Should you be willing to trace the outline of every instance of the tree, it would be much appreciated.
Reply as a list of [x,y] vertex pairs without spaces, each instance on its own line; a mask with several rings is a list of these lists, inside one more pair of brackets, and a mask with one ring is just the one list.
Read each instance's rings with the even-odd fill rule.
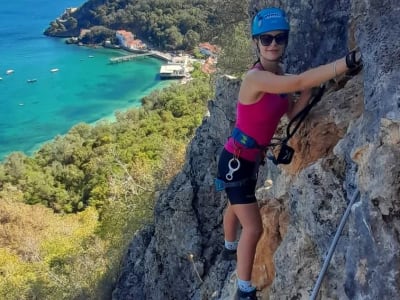
[[3,168],[3,171],[5,175],[11,183],[16,184],[20,180],[25,178],[26,169],[26,165],[25,161],[29,159],[24,154],[20,152],[15,152],[11,154],[6,158]]
[[171,50],[174,49],[178,49],[182,47],[183,41],[183,37],[179,30],[176,26],[172,26],[166,30],[165,33],[166,42],[165,43],[166,48]]
[[220,40],[222,47],[222,51],[218,58],[217,66],[222,72],[234,75],[240,75],[249,68],[254,60],[254,56],[252,52],[252,48],[251,41],[248,34],[248,27],[247,22],[241,22],[230,29],[232,33],[223,35]]
[[183,44],[186,49],[190,50],[195,48],[198,44],[200,40],[200,36],[196,31],[189,29],[191,30],[188,30],[183,39]]

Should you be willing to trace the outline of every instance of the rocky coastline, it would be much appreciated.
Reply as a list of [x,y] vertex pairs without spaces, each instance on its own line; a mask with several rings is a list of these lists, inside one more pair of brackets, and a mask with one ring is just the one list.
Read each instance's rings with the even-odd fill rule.
[[[158,49],[147,41],[143,41],[135,37],[135,34],[125,30],[114,30],[92,21],[86,11],[85,7],[90,1],[82,7],[78,8],[67,8],[60,17],[51,22],[49,26],[43,33],[47,36],[61,38],[65,38],[65,43],[95,48],[102,47],[112,49],[121,49],[134,54],[146,54],[155,56],[166,61],[170,64],[181,65],[183,71],[177,70],[171,70],[167,72],[175,72],[183,73],[178,76],[171,74],[162,75],[163,79],[170,78],[179,78],[183,84],[191,79],[190,73],[193,69],[192,63],[197,62],[201,64],[201,70],[205,73],[209,74],[215,72],[215,66],[216,62],[213,51],[207,50],[208,55],[197,57],[193,56],[193,51],[187,51],[183,50],[177,51],[166,51],[162,49]],[[129,43],[121,40],[118,36],[123,35],[130,34]],[[79,21],[82,17],[87,18],[86,22],[87,28],[83,28]],[[164,69],[173,68],[173,66],[168,67],[164,67]],[[162,71],[160,69],[160,77]],[[207,43],[203,44],[211,45]]]

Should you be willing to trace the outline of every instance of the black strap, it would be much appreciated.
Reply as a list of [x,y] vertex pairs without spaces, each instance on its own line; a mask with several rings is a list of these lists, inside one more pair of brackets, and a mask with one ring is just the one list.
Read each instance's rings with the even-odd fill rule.
[[[287,142],[292,136],[293,136],[300,126],[300,125],[304,120],[309,113],[312,108],[321,100],[325,90],[325,85],[322,85],[314,96],[308,105],[304,108],[292,118],[287,127],[286,131],[287,137],[283,140]],[[293,125],[294,124],[296,125],[292,131],[290,130]]]
[[[293,137],[293,136],[299,128],[301,124],[309,113],[312,108],[321,100],[325,90],[325,86],[322,85],[312,99],[309,104],[293,117],[287,126],[286,131],[286,138],[278,141],[280,142],[270,144],[271,147],[280,146],[280,150],[276,158],[272,153],[271,153],[266,156],[276,165],[281,164],[289,164],[293,157],[294,153],[294,149],[287,145],[289,139]],[[294,127],[291,131],[291,128],[294,124]]]

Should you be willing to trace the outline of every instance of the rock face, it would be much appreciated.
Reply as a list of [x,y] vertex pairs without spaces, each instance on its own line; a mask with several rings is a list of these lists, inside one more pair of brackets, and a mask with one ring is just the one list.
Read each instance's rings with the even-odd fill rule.
[[[291,165],[277,167],[269,162],[262,168],[257,195],[263,217],[264,233],[258,245],[252,280],[261,291],[261,299],[309,299],[314,285],[341,218],[356,191],[360,190],[360,197],[353,206],[319,292],[318,299],[397,299],[400,294],[399,258],[400,234],[400,42],[399,10],[400,4],[397,0],[385,1],[370,0],[340,1],[288,1],[251,1],[250,10],[270,3],[286,8],[292,27],[287,62],[292,72],[298,72],[309,66],[331,61],[345,53],[347,47],[360,46],[364,60],[364,70],[356,77],[344,79],[337,85],[330,83],[322,100],[312,112],[290,143],[297,152]],[[234,123],[236,99],[240,81],[226,76],[218,79],[215,98],[209,102],[209,113],[188,147],[186,162],[180,174],[175,178],[166,192],[159,197],[154,215],[154,225],[146,228],[136,234],[124,261],[122,271],[113,294],[113,299],[230,299],[234,290],[234,263],[222,261],[220,255],[223,243],[222,216],[226,201],[225,194],[214,192],[213,179],[216,175],[217,157]]]

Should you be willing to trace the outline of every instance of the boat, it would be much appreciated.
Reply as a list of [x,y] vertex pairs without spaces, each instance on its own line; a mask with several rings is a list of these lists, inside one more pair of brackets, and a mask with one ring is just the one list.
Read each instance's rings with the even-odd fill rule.
[[92,55],[87,56],[90,58],[94,58],[94,56]]
[[1,78],[0,76],[0,80],[3,80],[2,76]]
[[9,69],[11,70],[7,70],[6,73],[8,75],[9,75],[15,72],[13,71],[15,70]]
[[57,68],[52,68],[54,69],[49,70],[54,73],[59,71],[59,69]]
[[28,79],[27,82],[29,83],[33,83],[37,81],[37,79]]

